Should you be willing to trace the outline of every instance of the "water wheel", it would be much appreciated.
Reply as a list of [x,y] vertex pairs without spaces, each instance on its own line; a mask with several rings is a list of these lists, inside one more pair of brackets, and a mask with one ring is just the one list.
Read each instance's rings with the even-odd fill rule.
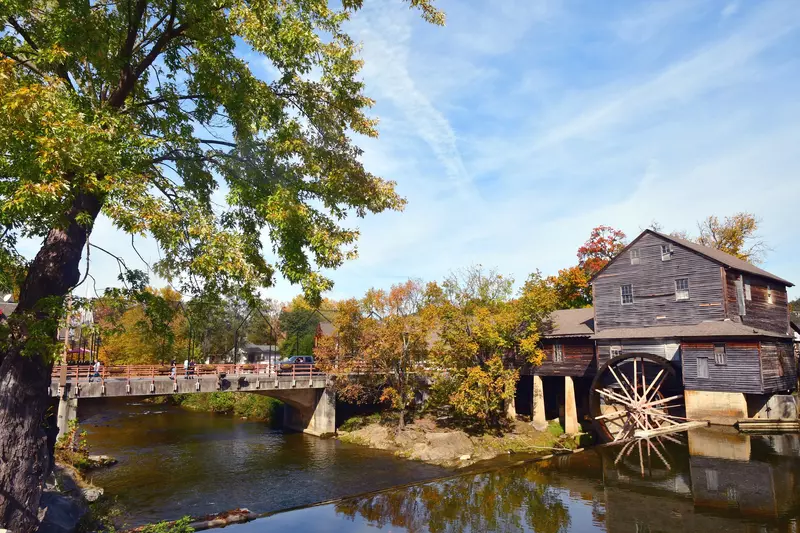
[[607,442],[629,439],[635,437],[637,432],[645,432],[684,422],[683,413],[683,394],[674,367],[665,359],[656,355],[642,353],[615,356],[600,367],[591,387],[590,394],[590,411],[601,439]]

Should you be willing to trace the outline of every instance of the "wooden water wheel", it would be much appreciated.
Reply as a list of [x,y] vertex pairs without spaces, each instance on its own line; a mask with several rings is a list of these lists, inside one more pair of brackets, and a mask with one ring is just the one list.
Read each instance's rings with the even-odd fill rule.
[[607,442],[624,440],[679,424],[685,421],[683,417],[683,395],[675,370],[667,360],[656,355],[642,353],[615,356],[600,367],[591,387],[590,394],[590,410],[601,439]]

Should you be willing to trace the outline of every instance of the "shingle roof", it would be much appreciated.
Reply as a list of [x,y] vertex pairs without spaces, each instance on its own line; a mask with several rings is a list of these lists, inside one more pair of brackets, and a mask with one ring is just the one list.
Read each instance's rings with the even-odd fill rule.
[[543,337],[585,336],[586,337],[591,336],[594,332],[594,311],[592,307],[587,308],[556,310],[551,315],[552,327]]
[[650,232],[660,237],[673,242],[679,245],[689,249],[716,262],[740,271],[756,275],[777,281],[788,286],[793,286],[792,283],[768,272],[745,261],[727,253],[710,247],[673,236],[664,234],[650,230],[645,230],[645,232]]
[[728,320],[721,321],[708,321],[693,325],[636,327],[626,328],[605,329],[593,335],[592,339],[599,340],[644,338],[693,337],[773,337],[785,339],[791,338],[790,335],[767,331]]

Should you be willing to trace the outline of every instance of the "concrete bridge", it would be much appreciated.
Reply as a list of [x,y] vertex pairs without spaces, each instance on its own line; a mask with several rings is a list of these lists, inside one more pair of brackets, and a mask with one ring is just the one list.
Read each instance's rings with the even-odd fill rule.
[[224,391],[261,394],[275,398],[284,403],[284,427],[318,436],[335,431],[335,396],[327,387],[327,376],[310,365],[292,365],[291,370],[282,371],[275,363],[243,364],[197,365],[186,375],[181,365],[176,368],[176,375],[172,376],[172,366],[135,365],[102,367],[97,374],[89,365],[54,365],[49,395],[59,399],[58,418],[59,436],[66,432],[70,421],[77,419],[78,400],[108,397],[134,397],[215,392]]

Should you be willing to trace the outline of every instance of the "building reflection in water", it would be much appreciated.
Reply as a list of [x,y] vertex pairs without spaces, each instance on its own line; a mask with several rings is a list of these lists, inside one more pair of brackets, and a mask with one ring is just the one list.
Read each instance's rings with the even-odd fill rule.
[[676,437],[661,438],[627,447],[618,446],[601,448],[544,462],[459,477],[439,482],[405,488],[345,501],[334,505],[338,518],[370,527],[396,531],[445,533],[466,531],[481,532],[534,531],[538,533],[561,533],[593,530],[613,533],[698,532],[800,532],[800,435],[753,436],[717,429],[702,429]]

